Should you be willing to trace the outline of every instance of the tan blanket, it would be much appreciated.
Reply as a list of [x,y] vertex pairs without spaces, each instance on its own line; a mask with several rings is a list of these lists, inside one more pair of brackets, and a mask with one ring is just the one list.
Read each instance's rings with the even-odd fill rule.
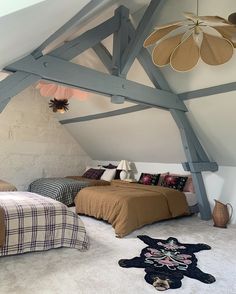
[[81,176],[67,176],[67,178],[71,178],[71,179],[84,181],[90,184],[88,185],[90,186],[101,186],[110,185],[110,182],[103,180],[97,180],[85,178]]
[[88,187],[81,190],[77,195],[75,199],[76,209],[76,213],[84,214],[108,221],[113,227],[117,236],[122,237],[128,234],[134,230],[148,224],[161,220],[167,219],[190,214],[184,193],[171,189],[165,188],[158,186],[149,186],[131,183],[117,182],[112,182],[111,186],[95,187]]
[[0,247],[3,247],[5,244],[5,212],[3,208],[1,206],[0,209]]

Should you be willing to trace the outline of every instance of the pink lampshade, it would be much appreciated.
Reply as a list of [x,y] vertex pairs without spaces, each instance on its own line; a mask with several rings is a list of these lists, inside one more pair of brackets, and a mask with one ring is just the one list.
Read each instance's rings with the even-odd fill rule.
[[53,97],[59,100],[69,99],[73,97],[74,98],[76,98],[82,101],[87,99],[87,93],[82,91],[81,90],[67,87],[57,84],[49,83],[41,81],[37,84],[36,89],[39,89],[41,95],[45,97]]

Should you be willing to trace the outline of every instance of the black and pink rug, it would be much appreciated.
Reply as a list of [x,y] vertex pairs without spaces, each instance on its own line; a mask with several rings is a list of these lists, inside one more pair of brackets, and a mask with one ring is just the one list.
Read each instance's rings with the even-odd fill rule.
[[138,238],[148,245],[148,246],[143,249],[139,257],[135,257],[131,259],[121,259],[119,262],[119,266],[128,268],[130,267],[145,268],[145,277],[146,282],[154,286],[156,290],[162,291],[172,289],[180,288],[182,284],[181,280],[186,276],[208,284],[215,282],[215,278],[211,275],[203,272],[197,267],[197,259],[194,253],[204,250],[208,250],[212,248],[205,244],[182,244],[175,238],[171,237],[166,240],[158,239],[154,239],[144,235],[138,236]]

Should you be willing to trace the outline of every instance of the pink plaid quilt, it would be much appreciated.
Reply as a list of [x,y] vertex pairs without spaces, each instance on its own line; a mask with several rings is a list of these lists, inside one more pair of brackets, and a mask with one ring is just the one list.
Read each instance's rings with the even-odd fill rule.
[[81,220],[78,215],[71,211],[63,204],[55,200],[32,193],[28,192],[0,192],[0,206],[4,212],[4,224],[5,228],[0,228],[0,230],[5,229],[5,242],[4,246],[0,247],[0,256],[3,256],[28,252],[47,250],[54,248],[65,247],[75,248],[81,250],[86,250],[88,247],[88,240],[83,222]]

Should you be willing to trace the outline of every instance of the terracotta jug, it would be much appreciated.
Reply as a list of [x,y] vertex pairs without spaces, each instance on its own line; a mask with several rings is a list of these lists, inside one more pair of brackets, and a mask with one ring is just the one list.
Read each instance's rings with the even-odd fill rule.
[[[213,215],[214,226],[217,227],[223,228],[227,228],[227,225],[230,220],[232,216],[233,210],[233,208],[230,203],[224,204],[217,200],[213,200],[215,201],[215,206],[213,210]],[[231,208],[231,213],[229,217],[228,206]]]

